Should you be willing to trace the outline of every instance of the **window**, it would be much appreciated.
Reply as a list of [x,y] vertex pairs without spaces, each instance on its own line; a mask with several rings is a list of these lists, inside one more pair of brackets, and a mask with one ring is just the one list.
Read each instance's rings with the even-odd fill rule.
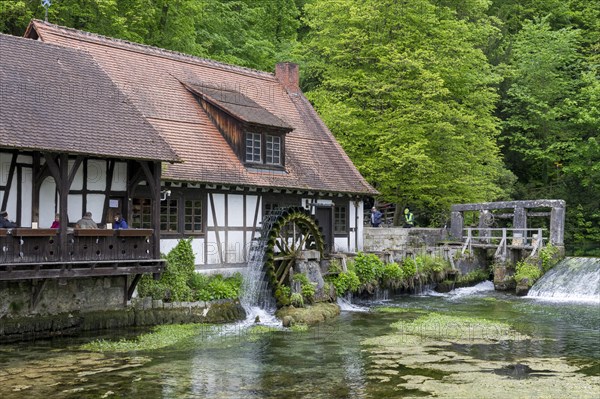
[[131,227],[136,228],[152,228],[152,203],[150,199],[146,199],[134,198],[132,202],[133,208],[131,224]]
[[185,200],[184,219],[184,231],[187,233],[198,233],[202,232],[202,200]]
[[340,206],[336,205],[334,213],[334,234],[346,234],[348,231],[347,210],[347,206]]
[[262,162],[261,153],[261,133],[256,133],[246,132],[246,162],[260,163]]
[[281,165],[281,139],[279,136],[267,135],[266,138],[266,163],[273,165]]
[[178,230],[177,216],[178,212],[178,199],[168,199],[161,202],[160,221],[160,230],[164,232],[177,232]]

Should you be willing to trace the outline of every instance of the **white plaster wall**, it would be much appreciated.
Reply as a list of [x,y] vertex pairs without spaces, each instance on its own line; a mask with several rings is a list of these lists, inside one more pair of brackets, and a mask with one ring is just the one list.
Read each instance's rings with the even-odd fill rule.
[[49,228],[54,220],[55,212],[54,210],[59,208],[55,207],[55,199],[56,185],[55,181],[53,177],[47,177],[42,183],[40,189],[39,219],[39,228]]
[[[30,227],[32,220],[32,201],[33,185],[32,178],[31,169],[25,169],[22,178],[22,182],[21,187],[22,191],[21,202],[22,200],[21,207],[22,211],[20,223],[22,227]],[[15,213],[11,214],[15,216]]]
[[78,194],[70,194],[68,197],[68,217],[70,222],[74,223],[80,219],[83,216],[81,210],[83,209],[82,204],[83,200],[82,195]]
[[[191,242],[192,249],[195,257],[195,264],[202,264],[204,259],[204,238],[193,238]],[[171,238],[162,238],[160,241],[160,252],[166,255],[174,248],[176,247],[179,242],[179,239]]]
[[350,250],[348,247],[348,238],[346,237],[335,237],[334,240],[334,245],[335,251],[340,252],[349,252]]
[[358,207],[357,211],[358,213],[358,217],[356,229],[358,236],[358,248],[356,248],[356,251],[362,251],[364,246],[364,239],[363,241],[364,233],[364,216],[363,218],[364,213],[363,211],[364,205],[363,201],[360,201]]
[[9,219],[12,220],[16,219],[17,213],[16,215],[17,205],[17,198],[16,194],[17,186],[17,179],[13,179],[11,186],[10,191],[13,195],[9,195],[8,201],[5,209],[9,214]]
[[[261,199],[259,196],[249,195],[246,198],[246,205],[247,209],[246,218],[246,226],[254,226],[254,219],[257,203]],[[259,206],[257,222],[259,224],[262,219],[262,207]]]
[[228,231],[228,238],[226,248],[223,248],[226,252],[225,262],[230,263],[239,263],[245,261],[244,250],[245,243],[244,242],[244,232],[240,231]]
[[108,221],[100,220],[103,214],[103,210],[105,198],[105,194],[88,194],[86,198],[87,198],[86,209],[91,212],[92,212],[92,216],[93,220],[97,223],[104,223]]
[[244,224],[244,199],[243,195],[228,194],[227,197],[228,215],[228,219],[227,219],[229,227],[242,227]]
[[104,190],[106,187],[106,182],[107,178],[106,171],[107,165],[106,161],[100,160],[88,160],[87,175],[87,188],[90,190]]
[[[225,226],[225,194],[212,194],[213,203],[209,202],[211,197],[209,194],[207,202],[208,206],[207,212],[208,216],[207,223],[208,227],[221,226]],[[216,221],[213,217],[213,205],[215,211]]]
[[117,191],[126,191],[127,173],[127,164],[123,162],[116,162],[113,174],[112,185],[112,190]]
[[[72,184],[70,188],[72,190],[81,190],[83,187],[83,168],[79,167],[74,177]],[[72,170],[75,162],[74,160],[69,160],[68,165],[69,172],[70,174]],[[81,216],[81,215],[76,219],[74,220],[78,220]]]
[[[207,253],[206,251],[207,264],[216,264],[221,263],[221,258],[219,252],[219,246],[217,243],[216,233],[213,231],[207,231],[206,237],[207,243]],[[221,249],[225,245],[221,242]],[[224,232],[219,232],[221,236]],[[222,240],[220,236],[218,237]]]

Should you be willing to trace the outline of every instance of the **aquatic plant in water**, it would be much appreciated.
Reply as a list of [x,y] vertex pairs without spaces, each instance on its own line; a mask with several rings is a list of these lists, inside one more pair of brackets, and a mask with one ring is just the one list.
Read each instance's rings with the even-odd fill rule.
[[411,321],[399,321],[391,325],[397,328],[400,334],[413,335],[426,338],[444,341],[468,343],[483,341],[487,341],[520,340],[529,339],[529,337],[516,331],[510,324],[481,318],[445,315],[437,313],[430,313]]
[[113,341],[101,339],[92,341],[81,346],[82,349],[97,352],[120,352],[143,351],[154,350],[174,345],[181,341],[197,336],[199,332],[211,326],[206,324],[197,323],[193,324],[173,325],[161,325],[153,328],[153,332],[142,334],[135,339],[122,339],[117,341]]

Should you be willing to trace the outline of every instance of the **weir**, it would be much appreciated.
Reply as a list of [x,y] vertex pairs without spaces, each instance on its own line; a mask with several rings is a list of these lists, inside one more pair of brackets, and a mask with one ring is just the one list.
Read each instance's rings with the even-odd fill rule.
[[537,281],[530,290],[527,297],[591,302],[600,302],[600,258],[569,257],[564,259],[560,262]]

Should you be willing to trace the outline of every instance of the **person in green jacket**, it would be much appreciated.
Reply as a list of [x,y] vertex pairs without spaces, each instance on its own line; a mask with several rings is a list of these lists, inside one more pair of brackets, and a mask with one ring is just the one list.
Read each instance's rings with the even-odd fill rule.
[[404,210],[404,223],[403,227],[406,228],[410,228],[414,227],[414,216],[412,212],[411,213],[409,209],[407,206]]

